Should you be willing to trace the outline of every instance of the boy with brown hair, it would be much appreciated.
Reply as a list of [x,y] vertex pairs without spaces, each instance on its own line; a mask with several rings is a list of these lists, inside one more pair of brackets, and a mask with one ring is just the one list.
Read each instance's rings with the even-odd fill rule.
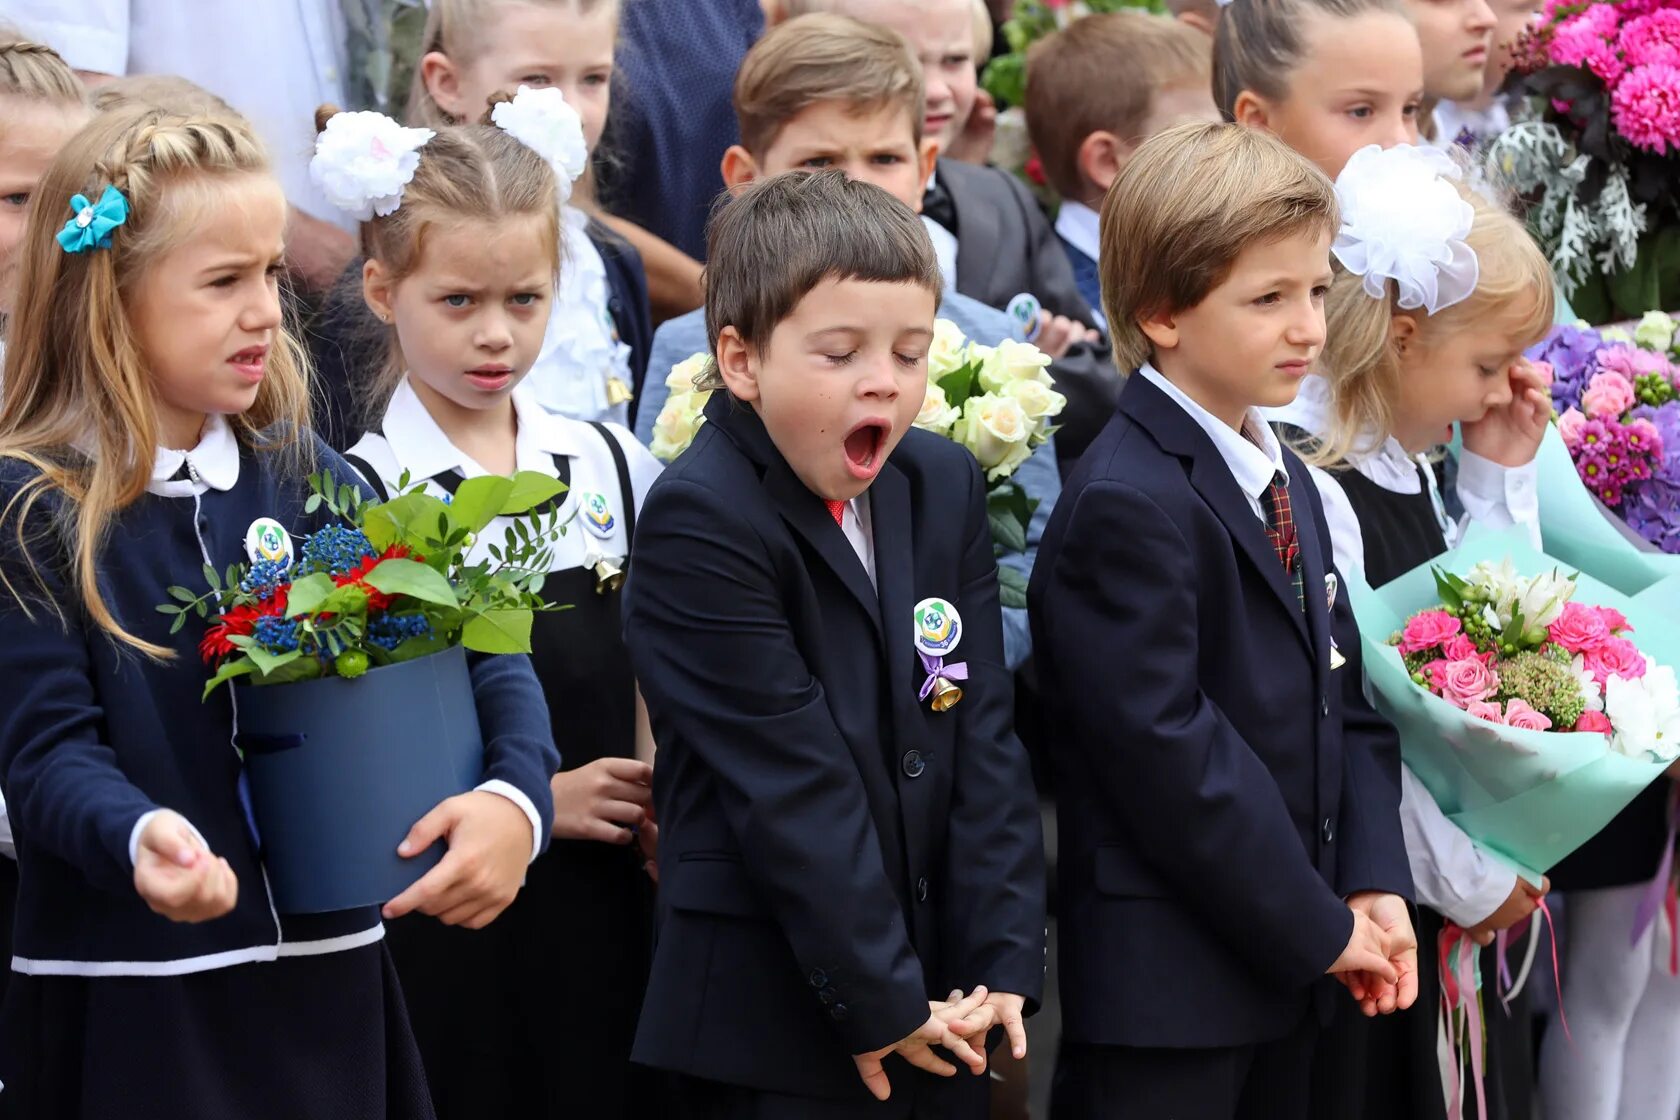
[[1216,1120],[1307,1116],[1312,1053],[1338,978],[1371,1014],[1406,1008],[1416,996],[1417,949],[1405,903],[1412,887],[1400,824],[1398,739],[1362,696],[1358,632],[1339,586],[1320,499],[1299,459],[1279,444],[1258,409],[1289,403],[1324,341],[1331,240],[1339,222],[1333,187],[1319,170],[1271,136],[1232,124],[1183,124],[1144,143],[1104,199],[1102,272],[1117,361],[1129,372],[1117,412],[1079,463],[1047,531],[1028,596],[1058,795],[1060,950],[1064,1027],[1052,1117],[1106,1117],[1120,1101],[1132,1115]]
[[1030,139],[1062,203],[1055,226],[1083,296],[1096,309],[1103,303],[1097,266],[1099,222],[1095,207],[1140,145],[1156,133],[1187,120],[1219,120],[1210,90],[1212,44],[1207,36],[1186,23],[1141,11],[1127,10],[1088,16],[1034,44],[1028,54],[1025,112]]

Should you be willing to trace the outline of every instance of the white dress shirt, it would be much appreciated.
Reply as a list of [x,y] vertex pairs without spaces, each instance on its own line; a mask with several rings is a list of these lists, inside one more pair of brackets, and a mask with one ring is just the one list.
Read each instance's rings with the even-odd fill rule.
[[[931,239],[946,292],[954,292],[956,288],[957,263],[959,243],[955,234],[929,217],[922,215],[921,220]],[[937,181],[937,173],[929,177],[927,189],[931,190]]]
[[315,217],[353,231],[356,223],[331,205],[309,178],[308,166],[315,144],[314,113],[321,104],[345,105],[348,30],[338,0],[74,0],[6,0],[0,13],[30,36],[55,48],[74,69],[112,74],[173,74],[190,79],[221,97],[248,118],[267,149],[289,202]]
[[1258,410],[1252,408],[1244,415],[1243,430],[1239,432],[1214,416],[1146,362],[1137,371],[1171,398],[1209,435],[1243,493],[1256,517],[1263,522],[1267,521],[1263,498],[1277,476],[1281,475],[1287,486],[1288,477],[1278,440]]
[[872,534],[872,519],[868,491],[848,501],[843,509],[840,528],[865,570],[872,585],[876,585],[876,572]]
[[608,384],[616,378],[626,391],[631,387],[630,346],[622,341],[610,310],[611,290],[601,254],[588,235],[588,214],[570,206],[562,210],[564,240],[563,263],[557,291],[539,355],[525,381],[545,410],[583,421],[598,420],[629,426],[629,399],[612,404]]
[[[1080,252],[1093,261],[1100,261],[1100,216],[1093,208],[1074,201],[1064,201],[1060,204],[1054,231]],[[1107,323],[1100,307],[1094,307],[1093,311],[1099,327],[1106,331]]]
[[[1400,814],[1417,900],[1467,929],[1487,918],[1504,902],[1517,882],[1515,872],[1495,856],[1486,852],[1446,817],[1410,768],[1403,765]],[[1465,522],[1473,519],[1497,528],[1523,522],[1538,538],[1536,467],[1504,468],[1470,452],[1461,453],[1458,490],[1467,512]],[[1375,450],[1349,457],[1349,466],[1384,489],[1403,494],[1421,493],[1419,465],[1430,490],[1437,516],[1449,545],[1461,535],[1464,524],[1450,525],[1435,490],[1434,474],[1423,457],[1409,455],[1391,438]],[[1357,515],[1335,476],[1316,467],[1308,467],[1322,498],[1338,569],[1348,576],[1364,572],[1364,546]],[[1322,377],[1308,376],[1294,404],[1267,412],[1274,419],[1318,436],[1330,427],[1330,387]]]

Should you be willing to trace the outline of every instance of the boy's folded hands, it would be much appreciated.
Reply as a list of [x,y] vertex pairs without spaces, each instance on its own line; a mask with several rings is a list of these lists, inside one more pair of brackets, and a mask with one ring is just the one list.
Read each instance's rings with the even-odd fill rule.
[[[996,1023],[1004,1021],[1000,1016],[1007,1010],[1007,1003],[992,1003],[986,987],[979,986],[966,996],[955,990],[947,1001],[929,1001],[930,1016],[923,1025],[899,1042],[875,1051],[853,1056],[860,1078],[878,1100],[887,1100],[890,1094],[890,1084],[882,1063],[887,1054],[897,1053],[913,1066],[940,1076],[952,1076],[957,1072],[955,1066],[933,1053],[932,1047],[941,1046],[976,1075],[986,1072],[986,1057],[983,1041],[985,1033]],[[980,1045],[970,1044],[968,1038],[978,1038]]]
[[1409,1008],[1416,999],[1418,986],[1418,948],[1407,904],[1397,895],[1375,892],[1361,892],[1348,897],[1347,903],[1354,916],[1354,927],[1347,947],[1329,970],[1359,1003],[1365,1015],[1387,1014]]

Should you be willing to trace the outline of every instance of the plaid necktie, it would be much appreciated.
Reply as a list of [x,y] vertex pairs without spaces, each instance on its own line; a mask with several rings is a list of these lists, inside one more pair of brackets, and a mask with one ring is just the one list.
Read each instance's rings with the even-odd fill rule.
[[1266,516],[1266,532],[1284,568],[1290,575],[1300,608],[1304,611],[1304,591],[1298,540],[1285,476],[1280,472],[1275,475],[1263,499]]

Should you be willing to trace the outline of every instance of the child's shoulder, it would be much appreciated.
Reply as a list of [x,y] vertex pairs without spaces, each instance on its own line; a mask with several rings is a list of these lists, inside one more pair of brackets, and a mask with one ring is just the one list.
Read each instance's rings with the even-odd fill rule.
[[967,449],[951,440],[919,428],[911,428],[893,451],[889,461],[910,479],[913,488],[920,484],[936,487],[953,497],[958,497],[966,486],[978,484],[981,468]]

